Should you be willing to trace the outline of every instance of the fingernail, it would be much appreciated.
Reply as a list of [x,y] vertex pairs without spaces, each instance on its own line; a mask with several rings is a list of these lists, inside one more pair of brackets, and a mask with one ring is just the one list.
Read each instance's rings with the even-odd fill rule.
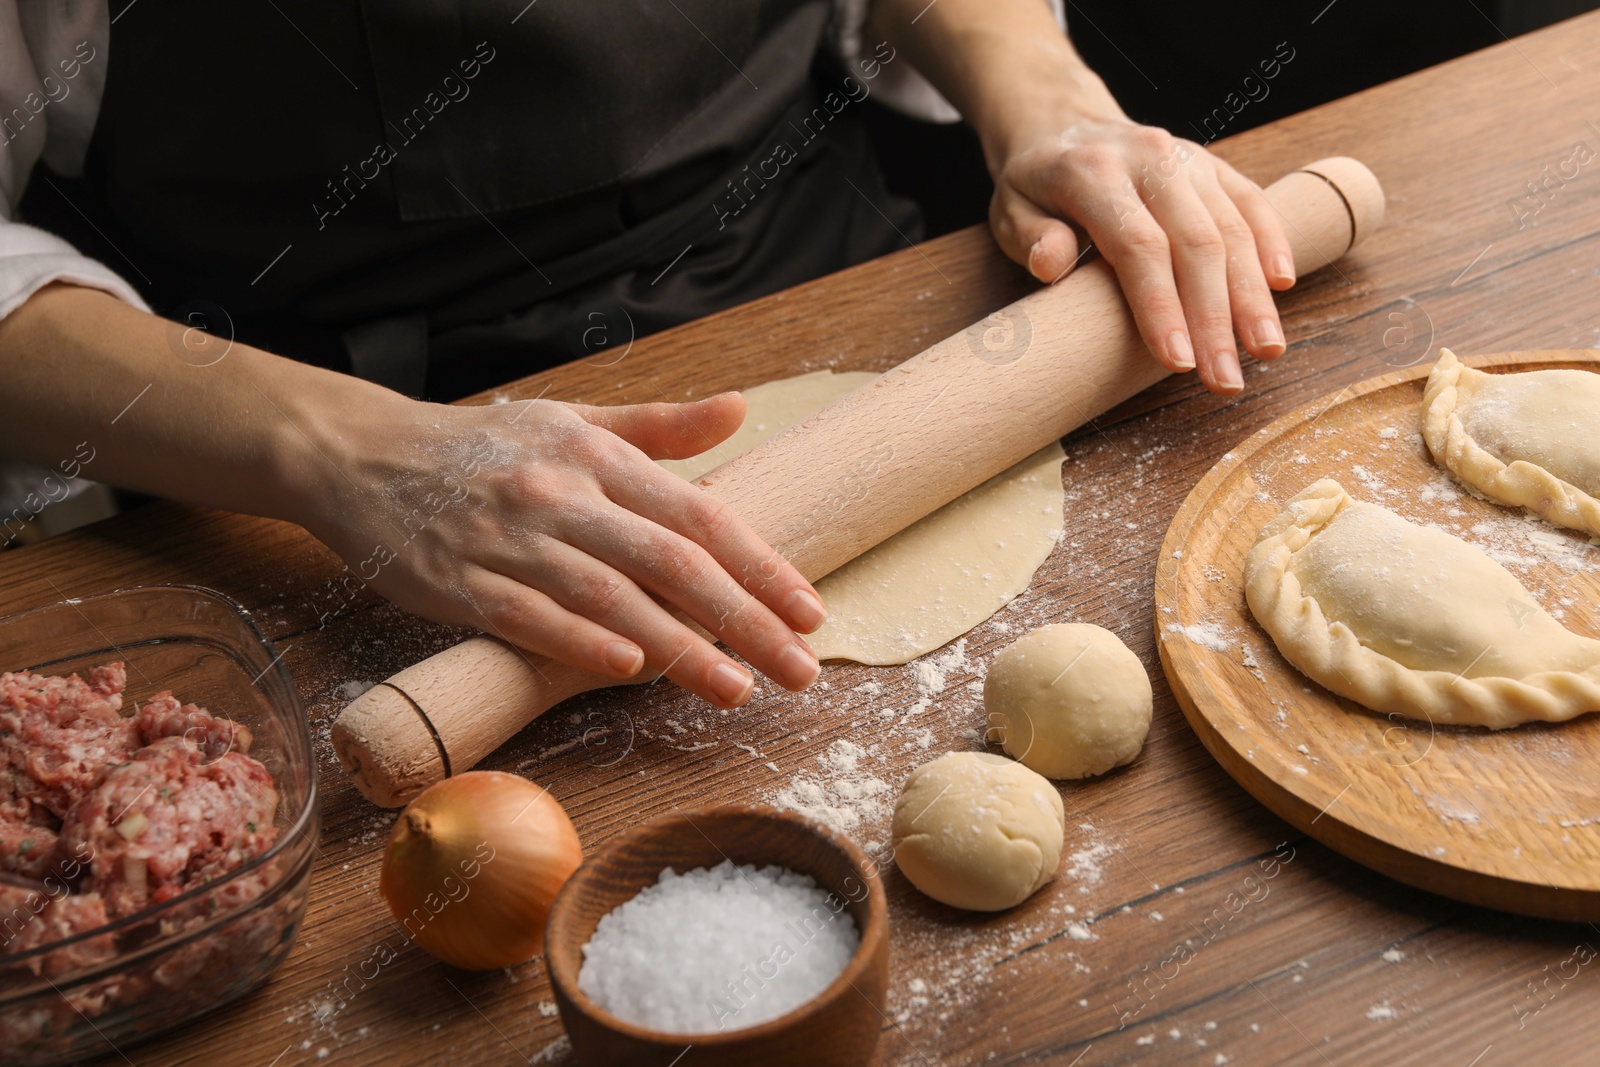
[[1173,366],[1178,370],[1186,371],[1195,368],[1195,362],[1192,348],[1188,336],[1182,331],[1174,331],[1168,338],[1168,352]]
[[1279,280],[1291,283],[1296,279],[1292,259],[1287,253],[1279,252],[1273,257],[1271,267],[1274,277]]
[[710,687],[714,695],[725,704],[734,705],[742,704],[753,688],[753,679],[750,674],[728,663],[719,663],[712,668],[709,680]]
[[1217,376],[1217,383],[1222,390],[1229,392],[1237,392],[1243,389],[1243,381],[1236,354],[1220,352],[1215,360],[1218,367]]
[[812,632],[826,619],[826,611],[820,599],[807,589],[797,589],[790,594],[786,602],[786,609],[792,622],[803,632]]
[[1043,240],[1041,239],[1033,243],[1030,249],[1027,262],[1027,270],[1038,280],[1045,281],[1045,276],[1041,270],[1038,262],[1043,252]]
[[607,645],[604,654],[604,660],[610,670],[619,677],[631,677],[643,667],[644,656],[641,650],[632,644],[621,641],[613,641]]
[[1263,318],[1256,323],[1254,330],[1257,347],[1261,349],[1275,349],[1274,355],[1280,354],[1287,347],[1279,323],[1269,318]]
[[809,650],[798,644],[790,644],[776,658],[781,681],[793,692],[809,687],[816,679],[820,673],[820,665],[815,657]]

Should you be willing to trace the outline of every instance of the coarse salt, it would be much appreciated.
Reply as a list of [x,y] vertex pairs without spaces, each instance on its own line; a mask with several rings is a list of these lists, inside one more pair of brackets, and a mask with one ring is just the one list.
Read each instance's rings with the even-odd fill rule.
[[696,1034],[745,1028],[784,1014],[817,996],[844,970],[859,944],[859,932],[843,898],[822,888],[813,878],[778,866],[758,867],[725,861],[716,867],[662,871],[657,882],[602,917],[584,950],[578,987],[603,1009],[627,1021],[666,1032]]

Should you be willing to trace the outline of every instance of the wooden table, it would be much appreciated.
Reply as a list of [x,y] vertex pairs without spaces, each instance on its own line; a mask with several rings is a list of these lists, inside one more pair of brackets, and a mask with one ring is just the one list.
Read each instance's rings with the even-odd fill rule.
[[[1568,161],[1578,141],[1600,150],[1600,15],[1593,14],[1223,142],[1218,151],[1263,183],[1302,161],[1345,152],[1369,163],[1390,194],[1388,225],[1346,261],[1309,279],[1281,301],[1292,349],[1279,363],[1247,367],[1247,392],[1230,402],[1204,394],[1190,376],[1147,393],[1068,441],[1066,537],[1026,595],[972,634],[923,712],[910,668],[831,667],[807,698],[765,691],[745,709],[725,716],[664,685],[581,698],[531,726],[487,764],[533,776],[562,799],[590,849],[640,820],[675,808],[771,797],[799,777],[839,782],[823,759],[841,740],[863,747],[856,771],[896,787],[913,764],[947,749],[972,747],[982,708],[970,685],[992,654],[1030,624],[1074,619],[1107,625],[1137,650],[1156,682],[1156,721],[1138,763],[1101,781],[1064,786],[1071,853],[1059,881],[1011,913],[978,917],[935,906],[890,872],[893,939],[890,1003],[878,1063],[1321,1064],[1421,1060],[1441,1065],[1596,1062],[1592,1024],[1600,1018],[1599,930],[1479,911],[1379,877],[1289,830],[1226,777],[1195,740],[1162,681],[1153,642],[1151,587],[1161,535],[1189,488],[1231,446],[1279,414],[1342,385],[1425,359],[1442,343],[1463,352],[1600,345],[1600,159],[1552,181],[1544,203],[1528,199],[1521,228],[1508,204]],[[369,806],[341,776],[325,740],[348,683],[373,681],[451,642],[456,636],[363,596],[317,625],[340,564],[296,527],[164,504],[0,557],[0,609],[10,611],[140,583],[191,582],[218,588],[245,603],[280,646],[313,714],[322,766],[324,825],[306,925],[289,961],[264,990],[167,1039],[121,1050],[108,1064],[461,1064],[570,1061],[540,959],[501,974],[446,970],[406,943],[375,894],[380,847],[393,815]],[[1030,283],[974,228],[637,343],[618,363],[568,366],[505,388],[503,394],[608,403],[687,398],[815,368],[884,369],[1028,290]],[[883,841],[889,795],[836,802],[863,815],[857,839]],[[369,985],[351,977],[381,943],[399,954]],[[1572,797],[1574,819],[1600,815],[1600,794]],[[1170,962],[1186,940],[1194,957]]]

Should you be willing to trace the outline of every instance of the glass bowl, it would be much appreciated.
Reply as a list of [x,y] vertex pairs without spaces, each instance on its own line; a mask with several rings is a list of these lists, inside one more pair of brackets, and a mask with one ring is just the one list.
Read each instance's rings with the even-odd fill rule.
[[198,587],[153,585],[70,601],[0,618],[0,670],[86,677],[93,666],[119,660],[127,665],[124,714],[162,690],[247,726],[255,737],[248,754],[266,766],[278,788],[277,837],[268,851],[219,877],[111,923],[24,952],[4,953],[4,946],[30,917],[22,907],[0,914],[0,1062],[21,1067],[66,1063],[103,1054],[192,1020],[264,983],[289,952],[306,905],[311,863],[318,832],[318,803],[309,730],[299,696],[277,653],[241,606],[219,593]]

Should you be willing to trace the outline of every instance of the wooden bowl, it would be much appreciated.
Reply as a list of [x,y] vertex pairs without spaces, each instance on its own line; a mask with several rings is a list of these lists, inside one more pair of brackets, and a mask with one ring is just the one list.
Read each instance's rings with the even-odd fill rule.
[[[619,836],[576,870],[555,899],[546,928],[546,961],[561,1017],[578,1062],[588,1066],[673,1064],[692,1047],[686,1062],[696,1066],[758,1064],[762,1067],[856,1065],[868,1062],[884,1024],[888,961],[888,908],[875,863],[850,841],[794,813],[753,805],[730,805],[658,818]],[[602,917],[658,880],[661,870],[713,867],[728,858],[736,864],[779,865],[807,875],[843,899],[861,934],[858,949],[841,974],[818,997],[779,1017],[742,1029],[693,1034],[666,1033],[629,1023],[601,1009],[577,987],[583,949]]]

